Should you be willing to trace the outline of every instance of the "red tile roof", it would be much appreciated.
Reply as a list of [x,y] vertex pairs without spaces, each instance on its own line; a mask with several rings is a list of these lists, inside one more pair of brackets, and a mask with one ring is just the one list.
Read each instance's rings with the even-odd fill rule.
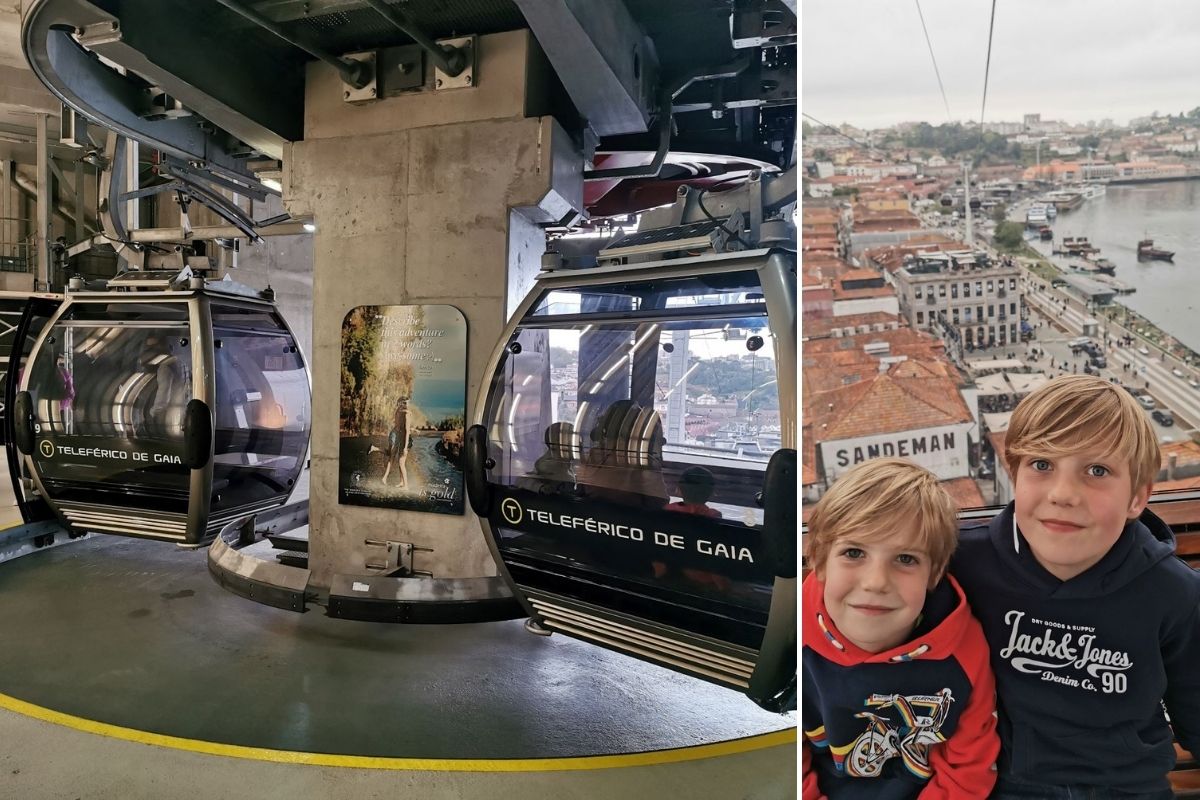
[[974,479],[967,477],[941,481],[940,485],[948,492],[958,508],[963,509],[984,507],[985,503],[982,493]]
[[840,219],[840,210],[826,207],[808,207],[807,205],[802,209],[801,216],[801,225],[817,224],[822,223],[837,223]]
[[923,252],[946,251],[962,251],[964,244],[937,233],[930,234],[912,237],[904,243],[865,250],[862,255],[864,260],[877,265],[892,273],[901,267],[906,256]]
[[865,268],[853,268],[839,277],[839,282],[859,280],[877,280],[882,278],[881,273],[877,270]]
[[895,289],[890,286],[844,289],[839,282],[833,286],[835,300],[841,300],[864,299],[884,297],[896,297]]
[[836,279],[855,268],[843,259],[832,254],[816,252],[807,252],[801,266],[805,275],[819,275],[824,278]]
[[[804,342],[804,355],[806,364],[812,359],[824,359],[824,355],[829,354],[849,352],[856,353],[859,359],[877,361],[877,357],[867,356],[862,349],[864,345],[874,342],[887,342],[890,346],[890,355],[907,355],[918,360],[937,360],[944,352],[944,342],[928,333],[904,327],[897,330],[889,330],[859,334],[847,337],[816,339]],[[814,360],[813,365],[817,365],[818,361]]]
[[872,379],[838,389],[806,396],[806,417],[813,426],[815,440],[822,441],[848,439],[882,433],[928,428],[967,422],[973,420],[954,380],[934,377],[900,378],[884,373]]
[[922,224],[916,217],[906,218],[897,216],[877,219],[856,219],[853,225],[853,230],[857,233],[911,230],[920,229]]
[[806,486],[816,483],[818,479],[815,462],[816,456],[815,443],[811,435],[811,426],[804,425],[801,432],[801,456],[802,466],[801,485]]
[[907,327],[907,320],[897,315],[878,311],[866,313],[839,316],[805,322],[801,330],[801,336],[807,339],[823,338],[829,336],[832,330],[837,329],[856,328],[862,325],[874,326],[880,324],[889,328],[895,325]]

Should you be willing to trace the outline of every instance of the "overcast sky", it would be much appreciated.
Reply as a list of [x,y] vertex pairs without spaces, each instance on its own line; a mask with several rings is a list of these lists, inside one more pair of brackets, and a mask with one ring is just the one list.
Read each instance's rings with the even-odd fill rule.
[[[1042,118],[1081,122],[1110,118],[1119,123],[1154,112],[1175,114],[1200,106],[1200,0],[997,0],[985,121],[1019,121],[1025,113],[1041,113]],[[914,0],[805,0],[800,4],[802,67],[801,110],[828,124],[847,122],[866,127],[884,126],[904,121],[946,122],[947,116]],[[983,90],[991,0],[920,0],[953,120],[979,120]]]

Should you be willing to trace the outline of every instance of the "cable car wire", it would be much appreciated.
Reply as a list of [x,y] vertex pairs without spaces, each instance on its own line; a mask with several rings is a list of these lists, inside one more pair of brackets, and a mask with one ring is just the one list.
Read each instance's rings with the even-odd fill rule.
[[986,104],[989,74],[990,72],[990,60],[992,49],[996,0],[992,0],[991,16],[989,27],[989,33],[987,54],[985,66],[985,79],[984,83],[980,117],[981,140],[982,142],[982,129]]
[[932,61],[935,74],[945,107],[948,122],[952,122],[952,119],[946,95],[934,52],[931,41],[921,9],[919,0],[914,0]]
[[834,132],[842,136],[855,144],[870,150],[875,150],[874,146],[861,142],[843,132],[837,128],[821,121],[806,112],[801,112],[802,116],[807,118],[821,126]]

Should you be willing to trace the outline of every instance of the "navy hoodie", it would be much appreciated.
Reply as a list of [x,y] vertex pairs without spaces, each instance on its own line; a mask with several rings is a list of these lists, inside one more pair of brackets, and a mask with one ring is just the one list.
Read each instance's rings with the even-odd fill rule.
[[1099,562],[1073,579],[1061,581],[1039,565],[1015,523],[1012,503],[986,527],[964,531],[951,566],[985,632],[997,685],[1002,773],[1038,783],[1108,786],[1131,792],[1149,792],[1169,788],[1166,776],[1175,762],[1171,731],[1163,707],[1183,747],[1200,753],[1200,575],[1174,556],[1175,542],[1169,527],[1148,510],[1126,526],[1118,540]]

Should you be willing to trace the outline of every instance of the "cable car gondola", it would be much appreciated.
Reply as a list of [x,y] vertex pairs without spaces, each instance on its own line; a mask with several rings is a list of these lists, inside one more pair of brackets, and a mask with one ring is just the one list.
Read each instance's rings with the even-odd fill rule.
[[485,374],[491,375],[466,441],[467,492],[497,559],[531,617],[532,627],[558,631],[745,692],[763,707],[779,711],[793,704],[796,668],[795,255],[784,250],[756,249],[658,261],[543,273],[509,324]]
[[13,432],[37,491],[72,533],[101,532],[174,542],[185,547],[203,545],[229,520],[285,503],[302,471],[309,439],[311,392],[305,361],[288,326],[276,310],[270,290],[261,293],[231,281],[208,281],[184,271],[129,271],[109,280],[102,290],[92,290],[75,280],[61,306],[37,336],[15,400]]

